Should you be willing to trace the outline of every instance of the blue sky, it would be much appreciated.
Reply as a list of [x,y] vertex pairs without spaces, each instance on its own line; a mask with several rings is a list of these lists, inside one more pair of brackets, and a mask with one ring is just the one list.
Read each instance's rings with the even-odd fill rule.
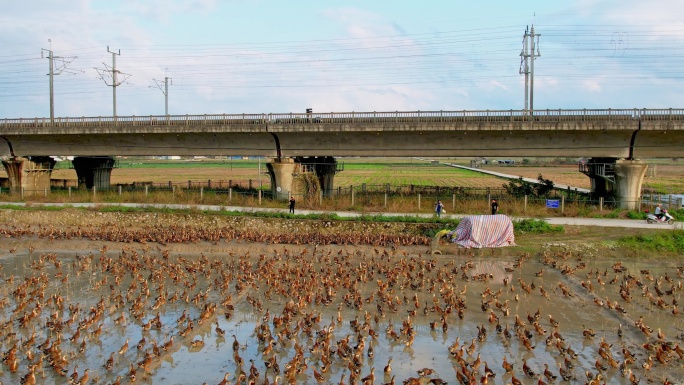
[[111,55],[106,46],[116,53],[117,69],[125,80],[117,89],[117,115],[164,115],[164,95],[159,86],[169,76],[169,114],[196,114],[301,112],[310,107],[319,112],[419,110],[522,109],[524,104],[524,77],[519,74],[523,33],[533,22],[539,37],[540,57],[535,61],[534,102],[535,109],[628,108],[675,108],[684,106],[684,18],[684,3],[679,0],[487,1],[339,1],[99,0],[34,0],[4,3],[0,15],[0,118],[49,117],[48,59],[41,57],[41,49],[53,49],[56,69],[69,64],[54,80],[55,116],[112,116]]

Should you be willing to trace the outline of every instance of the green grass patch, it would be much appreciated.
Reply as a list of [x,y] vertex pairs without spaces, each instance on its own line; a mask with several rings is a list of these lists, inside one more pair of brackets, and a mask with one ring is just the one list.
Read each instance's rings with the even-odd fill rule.
[[621,238],[617,240],[618,245],[639,251],[659,252],[684,253],[684,230],[675,230],[671,231],[662,231],[658,233],[649,235],[638,235]]
[[643,212],[633,211],[635,210],[631,210],[626,213],[627,218],[631,219],[640,220],[638,219],[645,220],[647,217],[647,213]]
[[100,206],[95,208],[95,211],[104,212],[111,212],[132,213],[146,212],[150,210],[145,209],[147,208],[141,207],[118,206]]
[[72,206],[51,205],[29,204],[24,205],[4,204],[5,205],[0,205],[0,209],[13,210],[36,211],[61,211],[71,207]]
[[547,222],[543,220],[533,219],[523,219],[521,220],[516,220],[513,222],[514,228],[514,232],[518,234],[534,234],[557,233],[561,233],[565,231],[564,227],[559,225],[555,226],[551,225]]

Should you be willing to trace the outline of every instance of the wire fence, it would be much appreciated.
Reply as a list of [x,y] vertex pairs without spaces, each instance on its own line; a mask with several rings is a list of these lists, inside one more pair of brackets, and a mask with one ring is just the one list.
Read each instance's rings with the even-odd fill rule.
[[[596,197],[570,190],[554,190],[544,197],[511,195],[504,188],[474,188],[464,187],[373,184],[363,184],[335,188],[326,192],[321,191],[316,195],[292,194],[299,209],[406,212],[428,213],[433,212],[437,201],[441,200],[449,213],[489,213],[491,199],[496,199],[501,207],[500,212],[512,215],[546,212],[551,214],[587,216],[592,212],[617,209],[626,205],[641,211],[652,209],[659,202],[668,210],[682,209],[682,196],[644,193],[638,201],[619,201],[612,197]],[[165,183],[137,182],[128,184],[114,185],[106,189],[93,189],[79,188],[76,180],[55,180],[50,189],[24,189],[13,191],[5,186],[0,188],[0,196],[7,201],[58,202],[145,203],[163,204],[174,203],[285,208],[282,196],[274,196],[268,183],[258,188],[256,179],[243,180],[190,180],[186,182],[169,182]]]

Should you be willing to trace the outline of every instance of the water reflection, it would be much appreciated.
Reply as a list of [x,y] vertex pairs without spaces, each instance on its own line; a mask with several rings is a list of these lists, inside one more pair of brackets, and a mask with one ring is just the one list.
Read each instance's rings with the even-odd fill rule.
[[[142,384],[218,384],[226,374],[233,383],[239,378],[273,382],[277,375],[281,382],[315,383],[314,370],[323,382],[337,383],[341,377],[360,379],[375,374],[375,383],[416,378],[423,367],[436,371],[421,382],[439,378],[454,384],[462,375],[503,385],[519,378],[524,383],[536,383],[546,368],[559,377],[562,371],[582,383],[601,372],[606,383],[630,384],[629,375],[622,376],[621,364],[645,381],[684,378],[677,346],[683,332],[681,317],[675,310],[680,299],[681,271],[671,263],[624,261],[622,271],[613,270],[616,261],[587,260],[566,254],[521,258],[498,257],[469,260],[460,256],[425,257],[399,250],[365,250],[330,246],[326,248],[279,246],[269,254],[252,255],[248,252],[220,254],[178,253],[127,248],[116,252],[101,250],[73,253],[18,252],[2,257],[2,351],[4,359],[0,381],[14,384],[34,372],[38,383],[64,383],[74,372],[77,383],[89,368],[89,383],[112,383],[120,376],[125,384],[133,378]],[[504,356],[514,366],[508,374],[502,364]],[[392,358],[392,371],[387,376],[382,369]],[[534,376],[524,374],[523,359],[529,367]],[[589,327],[596,333],[592,339],[585,334]],[[114,362],[108,371],[105,366],[111,356]],[[635,354],[632,364],[624,351]],[[661,342],[656,335],[658,328],[664,336]],[[623,336],[616,334],[621,324]]]

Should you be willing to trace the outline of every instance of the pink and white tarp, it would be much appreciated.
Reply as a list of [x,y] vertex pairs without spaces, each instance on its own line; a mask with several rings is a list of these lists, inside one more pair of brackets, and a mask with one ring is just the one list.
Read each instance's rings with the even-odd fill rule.
[[455,230],[447,234],[450,238],[452,242],[466,248],[489,248],[511,246],[515,246],[514,238],[513,223],[507,215],[488,215],[468,216],[463,218]]

